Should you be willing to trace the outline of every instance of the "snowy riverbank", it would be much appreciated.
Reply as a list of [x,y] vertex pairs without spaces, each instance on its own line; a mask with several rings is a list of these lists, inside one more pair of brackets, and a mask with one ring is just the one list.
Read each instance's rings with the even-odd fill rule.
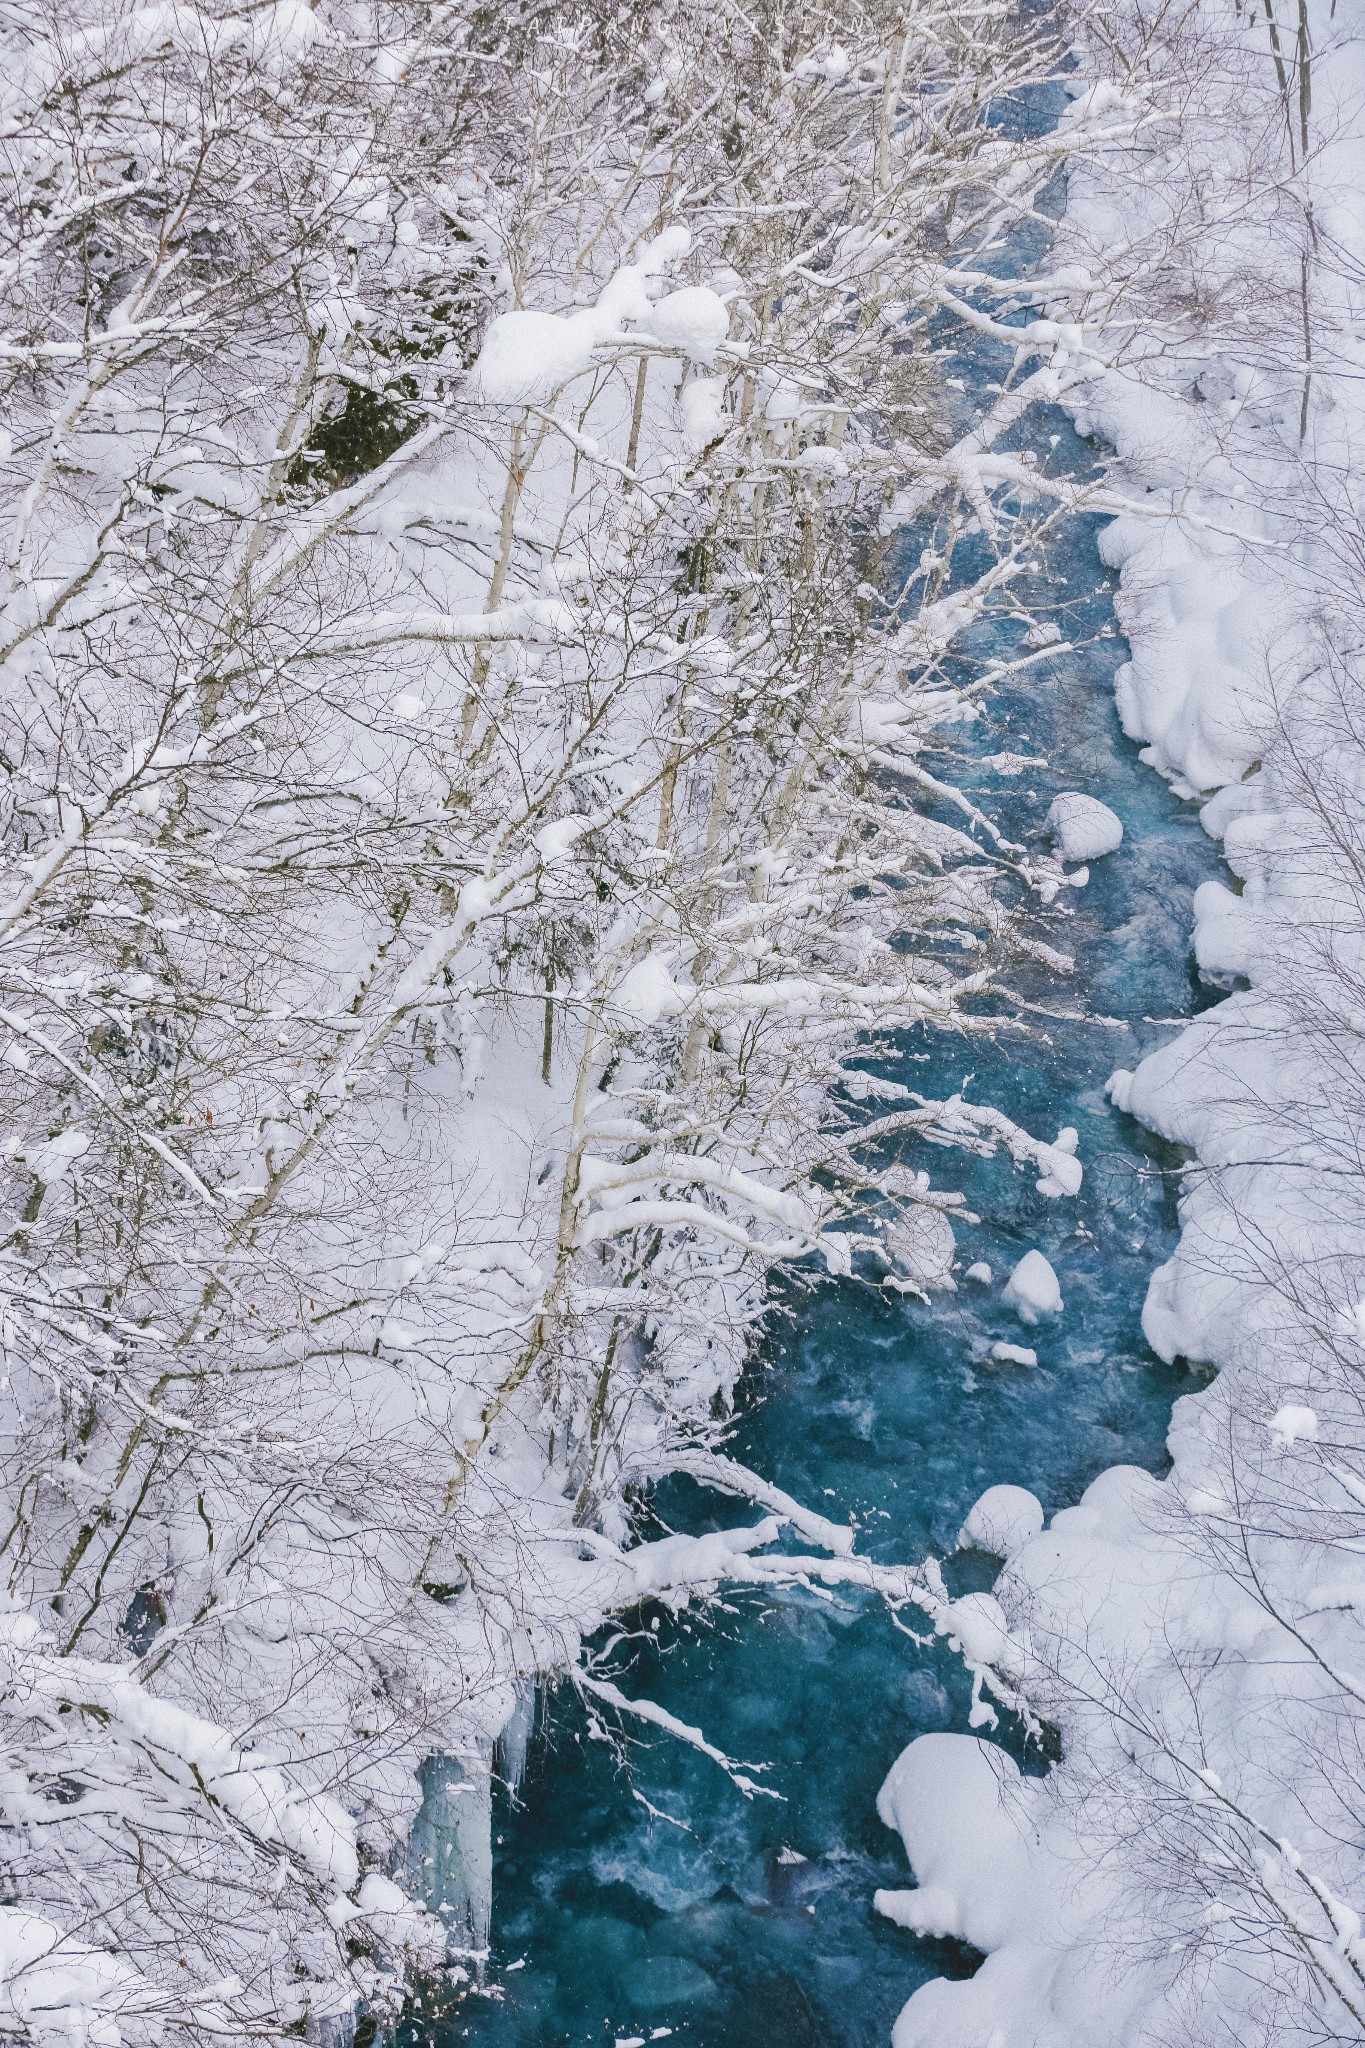
[[[1110,480],[1135,506],[1105,531],[1103,552],[1122,572],[1121,616],[1133,655],[1117,686],[1124,726],[1222,841],[1233,884],[1207,883],[1195,899],[1198,966],[1232,992],[1110,1089],[1115,1103],[1187,1151],[1178,1252],[1152,1278],[1143,1325],[1155,1350],[1219,1374],[1175,1407],[1168,1480],[1116,1468],[1012,1558],[995,1591],[1010,1634],[998,1654],[1062,1732],[1065,1761],[1044,1780],[1024,1780],[998,1747],[944,1735],[911,1746],[887,1781],[881,1809],[904,1837],[921,1889],[882,1896],[883,1909],[917,1931],[955,1934],[989,1953],[971,1981],[925,1986],[900,2017],[896,2048],[1076,2048],[1097,2042],[1358,2040],[1365,2029],[1364,1862],[1358,1794],[1365,1721],[1360,1608],[1365,1601],[1364,1185],[1358,1139],[1365,1092],[1365,783],[1358,473],[1365,416],[1356,330],[1364,239],[1359,104],[1365,66],[1350,16],[1320,5],[1287,22],[1215,4],[1142,38],[1133,14],[1083,37],[1081,80],[1151,117],[1142,144],[1073,175],[1061,253],[1090,282],[1085,331],[1097,365],[1075,417],[1116,449]],[[1108,281],[1145,265],[1142,322],[1108,320]]]

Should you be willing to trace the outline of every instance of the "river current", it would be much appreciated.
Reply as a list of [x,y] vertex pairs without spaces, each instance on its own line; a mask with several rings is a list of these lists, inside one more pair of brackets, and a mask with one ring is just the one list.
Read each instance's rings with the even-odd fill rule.
[[[833,1519],[854,1518],[863,1553],[891,1563],[952,1554],[958,1526],[984,1488],[1004,1480],[1032,1488],[1050,1515],[1116,1462],[1163,1471],[1170,1405],[1191,1380],[1156,1360],[1141,1338],[1140,1311],[1149,1275],[1175,1244],[1177,1161],[1106,1101],[1105,1079],[1170,1037],[1173,1025],[1212,999],[1192,968],[1190,896],[1218,863],[1193,807],[1176,799],[1119,730],[1112,681],[1126,654],[1098,545],[1099,518],[1070,517],[1017,595],[1058,626],[1069,651],[1048,654],[994,692],[962,742],[966,782],[1011,837],[1037,843],[1052,794],[1073,788],[1096,794],[1123,819],[1125,842],[1064,899],[1070,915],[1047,936],[1076,956],[1073,977],[1033,975],[1028,994],[1056,1012],[1084,1011],[1092,1021],[1034,1018],[1032,1033],[977,1042],[907,1031],[886,1071],[931,1097],[966,1087],[1047,1139],[1073,1124],[1086,1177],[1076,1200],[1047,1200],[1009,1160],[917,1153],[939,1186],[962,1186],[981,1224],[957,1228],[961,1265],[984,1260],[995,1275],[919,1304],[853,1279],[787,1283],[743,1385],[732,1454]],[[883,2048],[900,2005],[928,1977],[969,1974],[980,1958],[954,1944],[916,1939],[873,1913],[874,1889],[910,1881],[898,1839],[877,1821],[874,1796],[890,1764],[916,1733],[966,1727],[971,1686],[955,1656],[900,1631],[876,1599],[735,1591],[705,1617],[647,1610],[629,1618],[634,1667],[622,1682],[696,1725],[732,1756],[764,1762],[776,1798],[746,1799],[712,1763],[668,1738],[630,1739],[629,1768],[594,1734],[571,1686],[543,1697],[520,1785],[495,1789],[492,1953],[486,1987],[444,2022],[413,2022],[407,2040],[510,2048],[666,2040],[693,2048]],[[1059,1273],[1065,1313],[1030,1333],[1001,1302],[1001,1282],[1028,1247],[1039,1246]],[[1055,472],[1091,476],[1099,457],[1060,411],[1037,410],[1013,439]],[[978,336],[944,330],[966,425],[1011,354]],[[660,1528],[701,1533],[752,1512],[674,1480],[652,1498]],[[998,615],[974,630],[960,657],[970,664],[1024,652],[1025,622]],[[1060,85],[997,113],[1003,125],[1050,128],[1065,103]],[[1023,277],[1048,258],[1045,226],[1018,236],[1000,269]],[[999,1562],[963,1552],[947,1568],[955,1592],[989,1586]],[[1048,1757],[1003,1720],[997,1734],[1031,1771],[1047,1769]],[[1036,1368],[990,1361],[996,1339],[1035,1348]],[[1048,762],[1004,778],[985,757],[1010,752]],[[932,536],[915,528],[898,540],[903,571]]]

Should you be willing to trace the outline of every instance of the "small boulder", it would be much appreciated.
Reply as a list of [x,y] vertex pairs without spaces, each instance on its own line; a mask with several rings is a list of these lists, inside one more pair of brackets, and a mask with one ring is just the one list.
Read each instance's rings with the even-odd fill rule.
[[975,1503],[957,1537],[957,1549],[975,1548],[1008,1560],[1043,1531],[1044,1515],[1041,1504],[1031,1491],[1013,1484],[998,1484],[987,1489]]
[[1053,799],[1047,815],[1047,827],[1063,859],[1070,861],[1090,861],[1115,851],[1124,839],[1122,822],[1110,808],[1095,798],[1080,792],[1061,792]]
[[1003,1291],[1003,1298],[1026,1324],[1036,1324],[1041,1316],[1060,1313],[1064,1305],[1057,1276],[1050,1263],[1039,1250],[1029,1250],[1013,1269]]

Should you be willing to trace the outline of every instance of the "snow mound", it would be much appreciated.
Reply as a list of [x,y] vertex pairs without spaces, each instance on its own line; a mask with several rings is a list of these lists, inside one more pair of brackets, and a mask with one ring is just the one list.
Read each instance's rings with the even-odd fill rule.
[[1096,798],[1080,792],[1061,792],[1052,800],[1047,816],[1047,828],[1064,859],[1072,861],[1089,861],[1115,851],[1121,844],[1124,836],[1122,822],[1111,809]]
[[989,1488],[981,1495],[966,1518],[956,1540],[957,1549],[975,1548],[1008,1560],[1042,1531],[1045,1518],[1041,1504],[1031,1491],[1013,1484],[998,1484]]
[[1031,1248],[1012,1270],[1003,1292],[1003,1298],[1027,1324],[1036,1323],[1043,1315],[1060,1313],[1064,1305],[1057,1276],[1051,1264],[1040,1251]]
[[897,1759],[877,1796],[877,1812],[884,1823],[900,1833],[920,1885],[916,1891],[876,1891],[875,1910],[917,1934],[963,1940],[987,1952],[1000,1946],[1015,1929],[1032,1882],[1031,1859],[1021,1817],[1035,1795],[1006,1751],[974,1737],[935,1732],[916,1739]]
[[1038,1364],[1036,1352],[1031,1348],[999,1340],[991,1343],[989,1355],[993,1361],[1001,1363],[1010,1363],[1032,1368]]

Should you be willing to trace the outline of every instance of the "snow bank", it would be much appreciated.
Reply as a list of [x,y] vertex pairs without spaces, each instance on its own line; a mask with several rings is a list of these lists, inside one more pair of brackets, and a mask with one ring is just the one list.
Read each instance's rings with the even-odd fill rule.
[[[994,1744],[947,1733],[919,1737],[899,1757],[878,1793],[877,1810],[882,1821],[900,1833],[919,1880],[916,1891],[877,1891],[875,1909],[916,1933],[963,1940],[985,1951],[999,1946],[1016,1923],[1033,1887],[1027,1821],[1028,1789],[1013,1759]],[[989,1873],[984,1882],[963,1881],[969,1873]],[[897,2045],[918,2037],[897,2032]]]
[[[1217,1369],[1217,1378],[1175,1403],[1167,1480],[1123,1467],[1105,1473],[1045,1531],[1013,1548],[995,1592],[1032,1701],[1061,1730],[1063,1764],[1030,1785],[977,1740],[937,1737],[911,1746],[888,1779],[878,1810],[902,1836],[921,1890],[877,1898],[903,1926],[971,1939],[989,1955],[970,1982],[926,1984],[900,2015],[895,2048],[1155,2048],[1173,2039],[1256,2044],[1361,2039],[1365,1849],[1350,1803],[1365,1768],[1361,1549],[1365,1454],[1358,1384],[1365,1361],[1365,1187],[1358,1148],[1365,999],[1365,751],[1358,560],[1357,452],[1365,422],[1358,284],[1365,239],[1360,176],[1365,47],[1340,8],[1309,0],[1300,44],[1271,45],[1267,18],[1219,1],[1199,10],[1198,38],[1167,22],[1124,76],[1171,115],[1101,167],[1074,166],[1056,263],[1095,283],[1088,372],[1067,403],[1116,450],[1105,486],[1124,507],[1102,535],[1132,656],[1116,677],[1123,727],[1222,841],[1236,886],[1206,883],[1193,902],[1198,968],[1235,991],[1108,1088],[1114,1104],[1189,1152],[1176,1253],[1152,1276],[1142,1326],[1156,1353]],[[1175,338],[1156,295],[1147,334],[1105,332],[1100,279],[1133,248],[1161,250],[1207,309]],[[1311,172],[1303,172],[1294,62],[1311,55]],[[1186,256],[1175,253],[1192,190],[1219,218]],[[1145,35],[1126,3],[1105,24],[1129,57]],[[962,1536],[985,1535],[986,1495]],[[1117,89],[1101,76],[1076,105]],[[1305,308],[1314,354],[1305,380]]]
[[[1161,2002],[1177,1971],[1165,1957],[1152,1969],[1133,1968],[1115,1932],[1129,1911],[1119,1872],[1097,1854],[1095,1842],[1058,1794],[1058,1776],[1027,1778],[999,1745],[976,1737],[950,1734],[919,1737],[897,1759],[878,1797],[878,1815],[902,1837],[919,1889],[877,1892],[876,1909],[913,1932],[961,1939],[986,1952],[986,1960],[969,1981],[932,1980],[914,1993],[895,2023],[892,2048],[1087,2048],[1096,2041],[1125,2043],[1166,2038],[1137,2031],[1149,2013],[1159,2028],[1171,2015]],[[1138,1649],[1161,1606],[1170,1555],[1155,1563],[1142,1544],[1145,1511],[1157,1486],[1146,1474],[1121,1467],[1094,1483],[1078,1507],[1055,1516],[1051,1530],[1021,1547],[1001,1584],[1019,1638],[1022,1611],[1044,1641],[1058,1618],[1051,1589],[1068,1595],[1080,1577],[1099,1602],[1091,1654]],[[1105,1727],[1101,1713],[1083,1728],[1071,1719],[1064,1731],[1068,1746]],[[1086,1775],[1094,1807],[1111,1811],[1102,1787]],[[1041,1681],[1041,1659],[1024,1683]]]

